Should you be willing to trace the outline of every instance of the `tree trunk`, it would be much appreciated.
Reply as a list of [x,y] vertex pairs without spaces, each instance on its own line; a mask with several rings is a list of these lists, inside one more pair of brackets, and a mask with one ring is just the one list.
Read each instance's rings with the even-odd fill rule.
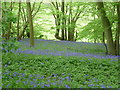
[[67,32],[66,23],[66,19],[65,21],[65,40],[67,40]]
[[75,22],[71,20],[70,23],[71,21],[71,25],[69,29],[68,30],[68,41],[75,41],[74,37],[75,27]]
[[22,31],[17,39],[17,40],[21,40],[23,35],[24,35],[24,33],[27,27],[28,27],[28,23],[25,23],[23,27],[23,31]]
[[33,47],[34,45],[34,37],[33,24],[32,15],[31,6],[30,2],[27,2],[27,5],[28,17],[30,30],[30,46]]
[[65,26],[64,28],[65,23],[64,12],[64,3],[65,5],[64,0],[62,0],[62,5],[61,9],[62,13],[62,19],[61,17],[62,21],[62,30],[61,28],[62,32],[62,40],[66,39],[65,38],[64,33]]
[[[79,16],[82,11],[80,9],[80,5],[78,5],[75,15],[73,12],[75,11],[71,8],[73,8],[72,1],[69,2],[71,3],[66,4],[65,1],[66,0],[62,0],[62,3],[55,2],[51,2],[52,6],[53,4],[54,9],[52,9],[54,18],[55,18],[56,28],[57,26],[55,35],[56,39],[63,40],[75,41],[74,35],[75,33],[75,28],[76,22],[79,18]],[[59,32],[61,29],[61,37],[59,36]],[[60,8],[61,6],[61,10]],[[55,12],[54,10],[55,8]],[[62,15],[61,13],[62,11]],[[68,14],[70,15],[67,15]]]
[[70,29],[69,31],[68,29],[68,41],[75,41],[74,38],[74,29]]
[[21,2],[19,2],[19,7],[18,16],[17,29],[17,40],[19,40],[19,27],[20,29],[19,22],[20,16],[21,6]]
[[76,36],[75,34],[76,38],[75,36],[75,42],[77,40],[78,34],[76,29]]
[[57,27],[56,29],[55,38],[61,40],[62,40],[62,37],[59,36],[59,33],[60,29],[58,28],[60,25],[59,17],[58,15],[56,20],[55,18],[55,23]]
[[102,23],[105,33],[107,42],[108,54],[111,55],[116,55],[115,48],[113,41],[112,32],[110,22],[107,16],[106,15],[106,11],[105,13],[104,6],[102,0],[100,1],[102,2],[97,2],[99,12],[101,13],[99,14],[101,18]]
[[[7,40],[11,39],[10,38],[12,26],[12,22],[9,22],[8,26],[9,24],[9,26],[6,39]],[[10,10],[12,13],[13,3],[14,2],[11,2],[10,6]]]
[[103,32],[103,41],[102,41],[105,47],[106,53],[107,55],[108,53],[108,51],[107,46],[105,42],[105,32]]
[[116,54],[119,55],[120,54],[119,51],[119,41],[120,29],[120,3],[119,5],[120,1],[117,6],[117,10],[118,20],[116,31],[115,44]]
[[[94,42],[95,44],[97,40],[96,35],[96,29],[94,29]],[[94,15],[94,21],[96,19]]]

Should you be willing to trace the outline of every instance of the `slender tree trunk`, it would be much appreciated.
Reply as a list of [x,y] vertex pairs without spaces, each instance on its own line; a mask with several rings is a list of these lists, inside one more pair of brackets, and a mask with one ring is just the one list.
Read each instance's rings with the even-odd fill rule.
[[66,22],[66,18],[65,20],[65,40],[67,40],[67,33]]
[[100,1],[102,2],[97,2],[99,13],[100,11],[100,15],[103,27],[105,31],[106,38],[107,42],[108,54],[112,55],[116,55],[115,48],[113,41],[112,32],[110,22],[107,16],[106,15],[106,11],[105,13],[104,6],[102,0]]
[[[9,26],[6,39],[9,40],[10,38],[12,26],[12,22],[9,22],[8,26],[9,24]],[[13,3],[14,2],[11,2],[10,6],[10,10],[12,13]]]
[[[96,43],[96,40],[97,42],[95,35],[94,37],[94,43]],[[95,34],[95,28],[94,30],[94,36]]]
[[119,5],[120,1],[117,6],[117,9],[118,21],[116,32],[115,43],[116,54],[119,55],[120,54],[119,51],[120,47],[119,49],[119,42],[120,30],[120,3]]
[[[60,29],[58,28],[56,28],[55,38],[61,40],[62,40],[62,37],[59,36],[59,33]],[[59,22],[60,19],[58,15],[56,20],[55,18],[55,22],[57,27],[60,26],[60,20]]]
[[17,29],[17,40],[19,40],[19,28],[20,28],[19,24],[20,16],[21,6],[21,2],[19,2],[19,7],[18,16]]
[[[75,41],[75,28],[76,22],[79,18],[79,16],[82,11],[80,11],[80,8],[78,4],[78,6],[75,14],[72,13],[74,12],[72,8],[73,7],[72,4],[73,4],[72,0],[70,1],[70,5],[69,3],[67,4],[66,5],[65,0],[62,0],[62,3],[61,4],[57,2],[53,3],[55,2],[51,2],[51,4],[52,4],[54,8],[52,11],[54,12],[53,15],[55,19],[56,26],[57,28],[56,27],[56,31],[55,35],[56,39],[63,40]],[[61,29],[61,37],[59,36],[59,32]],[[61,15],[60,11],[61,12],[63,13]],[[56,11],[54,11],[55,8]],[[66,15],[69,14],[68,16]],[[61,6],[61,10],[60,9]],[[62,29],[61,27],[62,25]]]
[[28,27],[28,23],[26,22],[23,27],[23,30],[20,34],[18,38],[18,40],[21,40],[23,35],[24,35],[24,33],[27,27]]
[[69,13],[68,26],[69,24],[68,31],[68,41],[74,41],[74,28],[75,30],[74,26],[75,24],[73,23],[75,23],[73,19],[72,21],[72,5],[71,7],[72,2],[69,3],[71,3],[70,6]]
[[61,17],[62,21],[62,30],[61,28],[62,32],[62,40],[66,39],[65,38],[64,33],[65,26],[64,28],[65,23],[64,12],[64,4],[65,6],[64,0],[62,0],[62,5],[61,9],[62,13],[62,19]]
[[78,35],[77,31],[76,29],[76,33],[75,36],[76,34],[75,40],[76,42]]
[[71,23],[71,25],[68,31],[68,40],[71,41],[75,41],[74,37],[75,29],[75,22],[74,21],[70,21]]
[[28,16],[29,21],[30,33],[30,46],[33,47],[34,45],[34,37],[33,24],[32,15],[31,6],[30,2],[27,2],[27,6]]
[[102,41],[105,47],[106,53],[107,55],[108,53],[108,51],[107,46],[105,42],[105,32],[103,32],[103,41]]
[[[0,26],[1,24],[0,29],[0,36],[2,36],[3,35],[2,30],[2,9],[0,9]],[[2,8],[2,3],[0,1],[0,8]]]
[[[96,35],[96,29],[94,29],[94,43],[96,43],[96,38],[97,40]],[[94,15],[94,21],[96,19]]]

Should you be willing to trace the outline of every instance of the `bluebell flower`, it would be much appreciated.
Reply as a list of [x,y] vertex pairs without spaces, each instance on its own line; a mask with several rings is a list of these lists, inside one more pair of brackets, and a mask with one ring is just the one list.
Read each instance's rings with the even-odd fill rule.
[[27,81],[23,81],[23,82],[26,86],[28,83]]
[[43,76],[38,79],[43,79],[45,77]]
[[34,76],[38,75],[36,74],[32,75]]
[[50,87],[50,85],[49,85],[45,85],[43,86]]
[[33,84],[35,83],[31,81],[30,80],[30,84],[34,85]]
[[14,75],[15,76],[16,76],[15,72]]
[[5,64],[5,68],[6,67],[9,65]]
[[83,84],[86,84],[88,82],[83,82]]
[[52,76],[56,77],[58,75],[56,74],[52,74]]
[[43,65],[45,63],[40,63]]
[[61,83],[62,83],[62,81],[58,81]]
[[66,88],[70,88],[70,86],[66,85],[65,86]]
[[113,87],[109,86],[107,87],[111,88]]
[[32,74],[30,74],[29,77],[32,77]]
[[52,79],[55,81],[56,81],[56,79]]
[[99,86],[97,83],[96,86]]
[[47,81],[50,82],[50,80]]
[[19,67],[20,71],[22,68],[23,67]]
[[97,83],[99,80],[95,78],[94,78]]
[[93,84],[87,86],[92,87],[95,85]]
[[46,60],[47,62],[49,61],[47,60]]
[[16,83],[20,82],[20,80],[17,80]]
[[22,76],[17,76],[20,78]]
[[63,80],[65,80],[65,78],[60,78]]
[[22,76],[25,76],[24,72],[23,74],[22,72]]
[[37,87],[37,85],[34,85],[34,87]]
[[50,84],[56,85],[56,83],[54,82]]
[[40,83],[38,84],[36,85],[43,85]]
[[40,75],[37,75],[38,78]]
[[36,81],[36,79],[33,79],[33,81]]
[[10,64],[10,61],[7,63]]
[[119,61],[117,60],[109,60],[112,61]]
[[103,85],[99,85],[103,88],[106,88],[105,85],[101,84]]
[[66,76],[68,77],[64,77],[70,81],[71,80],[70,77]]
[[86,74],[85,77],[89,76],[90,75]]
[[7,84],[6,87],[7,88],[12,84]]
[[47,77],[49,78],[53,77],[51,76]]
[[71,73],[68,73],[68,75],[71,75]]
[[19,73],[15,72],[13,72],[17,74]]

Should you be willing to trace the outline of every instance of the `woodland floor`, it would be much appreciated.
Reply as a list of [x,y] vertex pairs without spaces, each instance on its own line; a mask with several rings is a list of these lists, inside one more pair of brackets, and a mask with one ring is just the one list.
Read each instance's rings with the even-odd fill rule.
[[29,39],[25,39],[18,42],[20,42],[19,48],[20,47],[17,51],[13,51],[13,53],[10,53],[3,55],[2,60],[3,66],[2,70],[3,88],[30,88],[34,87],[43,88],[118,88],[118,56],[105,55],[105,49],[103,45],[103,44],[98,43],[94,44],[92,43],[78,42],[62,41],[44,40],[39,39],[35,39],[35,47],[29,47]]

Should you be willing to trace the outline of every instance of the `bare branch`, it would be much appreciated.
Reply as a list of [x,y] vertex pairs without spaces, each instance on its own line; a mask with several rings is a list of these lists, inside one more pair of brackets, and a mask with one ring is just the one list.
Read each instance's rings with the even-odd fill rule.
[[73,18],[74,21],[79,11],[80,6],[78,4],[77,9],[75,15]]
[[33,4],[32,11],[31,12],[33,13],[35,6],[35,1],[37,0],[35,0]]
[[34,18],[36,14],[37,14],[40,9],[42,2],[43,1],[41,1],[37,10],[32,16]]

